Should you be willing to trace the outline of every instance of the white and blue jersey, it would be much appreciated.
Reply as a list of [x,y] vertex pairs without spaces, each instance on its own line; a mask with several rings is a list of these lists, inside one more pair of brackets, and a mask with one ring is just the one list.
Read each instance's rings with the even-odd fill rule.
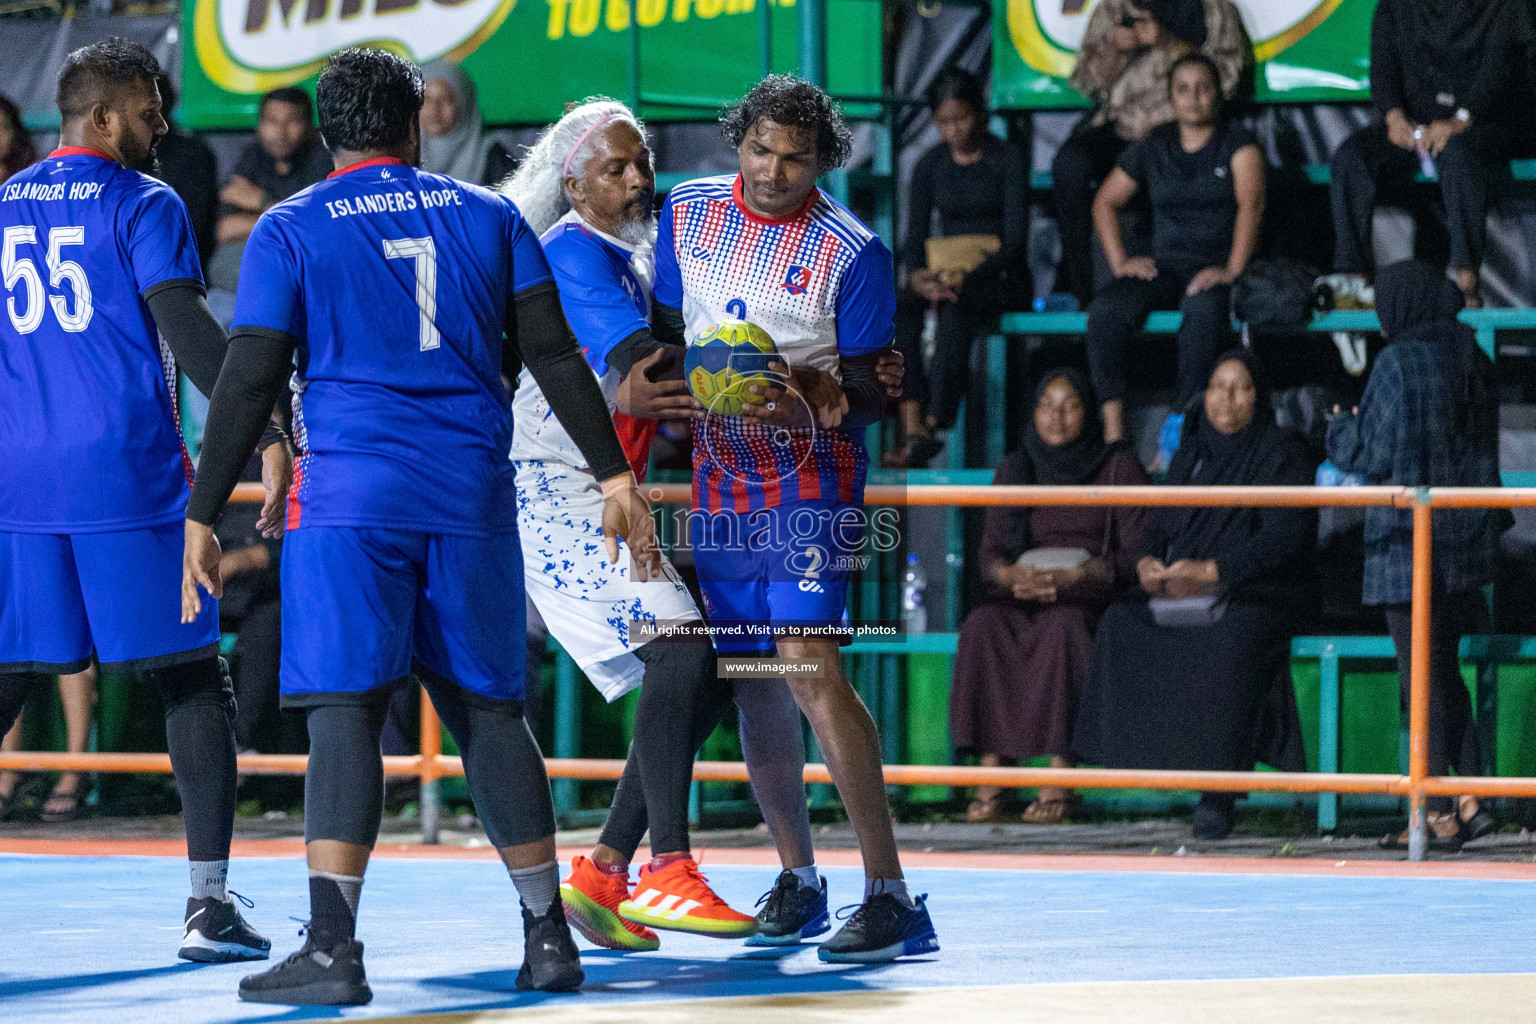
[[[698,611],[672,565],[663,558],[662,576],[643,583],[629,578],[627,557],[612,565],[607,559],[602,532],[603,495],[573,440],[552,413],[542,390],[525,367],[513,399],[515,423],[512,457],[517,466],[519,524],[528,594],[551,632],[595,686],[610,702],[642,683],[644,665],[633,652],[643,641],[631,635],[632,624],[699,619]],[[614,407],[620,376],[606,361],[616,345],[648,326],[653,264],[650,245],[635,246],[589,226],[574,210],[543,234],[541,242],[558,286],[565,316],[596,375],[631,465],[642,479],[657,421],[627,417]]]
[[233,331],[278,333],[298,340],[294,383],[295,438],[300,454],[292,486],[282,571],[285,609],[281,688],[285,705],[304,705],[377,688],[406,676],[413,653],[437,673],[484,697],[509,701],[522,697],[524,611],[521,551],[517,535],[515,471],[507,457],[514,429],[509,397],[501,379],[504,319],[514,294],[552,280],[537,239],[510,200],[487,190],[384,158],[357,163],[268,210],[245,246]]
[[147,668],[205,657],[218,649],[218,605],[209,599],[194,624],[180,623],[179,588],[184,513],[191,474],[175,414],[175,367],[145,300],[162,287],[203,286],[197,250],[185,206],[170,188],[93,150],[66,146],[0,185],[0,254],[5,308],[0,317],[0,671],[74,672],[88,665],[92,654],[107,668]]
[[[725,175],[687,182],[669,192],[660,218],[656,257],[656,301],[682,310],[689,338],[726,319],[747,319],[766,330],[789,365],[814,367],[840,378],[840,357],[871,354],[891,344],[895,303],[893,260],[887,247],[844,206],[815,188],[802,209],[782,219],[766,219],[749,212],[741,198],[739,175]],[[694,449],[694,505],[700,509],[744,512],[805,500],[861,501],[869,457],[860,437],[843,431],[793,430],[786,445],[781,432],[737,417],[714,415],[703,420]]]

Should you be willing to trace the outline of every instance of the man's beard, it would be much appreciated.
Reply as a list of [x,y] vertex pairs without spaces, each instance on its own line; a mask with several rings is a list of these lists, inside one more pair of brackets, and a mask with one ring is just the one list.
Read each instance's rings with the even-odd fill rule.
[[132,162],[130,169],[155,177],[159,177],[161,168],[158,159],[157,147],[151,147],[148,151]]
[[647,212],[645,216],[637,220],[624,220],[619,224],[617,236],[627,244],[638,246],[654,244],[657,231],[657,222],[654,213]]

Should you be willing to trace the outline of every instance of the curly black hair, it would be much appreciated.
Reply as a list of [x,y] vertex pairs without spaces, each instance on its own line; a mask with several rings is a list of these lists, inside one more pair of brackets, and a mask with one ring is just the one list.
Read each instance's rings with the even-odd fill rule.
[[390,149],[407,141],[423,103],[423,80],[419,69],[409,61],[383,50],[350,47],[331,56],[316,85],[319,129],[331,151],[369,152]]
[[56,102],[63,118],[68,120],[84,116],[96,102],[115,104],[122,98],[122,90],[136,83],[154,83],[162,69],[154,55],[141,44],[113,36],[73,51],[66,57],[59,74],[56,89]]
[[852,153],[852,137],[840,108],[825,91],[810,83],[792,76],[775,74],[765,77],[738,103],[726,109],[720,119],[721,134],[737,148],[761,120],[814,133],[820,172],[843,167]]

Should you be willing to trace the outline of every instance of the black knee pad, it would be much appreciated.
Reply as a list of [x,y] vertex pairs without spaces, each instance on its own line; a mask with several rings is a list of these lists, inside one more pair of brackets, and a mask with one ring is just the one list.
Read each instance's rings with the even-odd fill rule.
[[193,703],[222,705],[233,716],[236,707],[233,686],[226,661],[221,655],[211,655],[194,661],[148,670],[146,674],[159,686],[167,715],[179,705]]
[[21,713],[31,685],[36,676],[28,673],[0,673],[0,735],[7,733]]

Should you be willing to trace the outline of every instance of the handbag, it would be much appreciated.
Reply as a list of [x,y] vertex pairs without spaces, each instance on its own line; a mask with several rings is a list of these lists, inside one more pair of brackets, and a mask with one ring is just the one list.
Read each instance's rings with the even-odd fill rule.
[[1185,598],[1154,597],[1147,602],[1157,626],[1178,628],[1210,626],[1222,620],[1228,602],[1214,595],[1198,595]]
[[1015,563],[1016,566],[1026,566],[1042,571],[1075,569],[1087,562],[1091,556],[1085,549],[1073,547],[1042,547],[1028,550],[1019,556]]
[[986,259],[1000,250],[1002,241],[995,235],[987,234],[960,235],[930,238],[925,241],[927,269],[934,272],[953,271],[968,274],[982,264]]

